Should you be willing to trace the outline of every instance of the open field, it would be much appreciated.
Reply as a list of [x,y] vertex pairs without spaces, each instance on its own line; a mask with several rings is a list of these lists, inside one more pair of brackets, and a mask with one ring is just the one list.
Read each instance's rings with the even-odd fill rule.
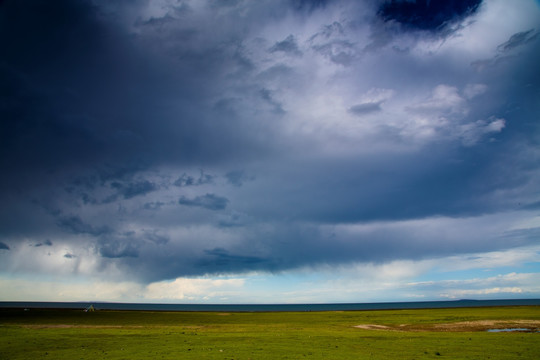
[[[540,306],[509,307],[327,312],[228,313],[194,312],[99,311],[86,313],[80,310],[21,310],[0,309],[0,359],[247,359],[497,359],[540,359]],[[492,328],[526,328],[532,331],[491,333],[485,331]]]

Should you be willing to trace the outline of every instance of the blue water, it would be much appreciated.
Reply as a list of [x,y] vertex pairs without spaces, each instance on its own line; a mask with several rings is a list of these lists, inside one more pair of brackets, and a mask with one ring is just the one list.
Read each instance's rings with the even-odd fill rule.
[[531,331],[530,329],[526,328],[505,328],[503,329],[488,329],[487,332],[518,332]]
[[514,299],[512,300],[468,300],[446,301],[411,302],[362,303],[311,304],[166,304],[144,303],[116,303],[94,302],[0,302],[0,308],[51,308],[74,309],[85,309],[92,303],[96,310],[134,310],[157,311],[209,311],[232,312],[253,312],[304,311],[343,311],[366,310],[407,309],[448,308],[471,307],[504,306],[540,305],[540,299]]

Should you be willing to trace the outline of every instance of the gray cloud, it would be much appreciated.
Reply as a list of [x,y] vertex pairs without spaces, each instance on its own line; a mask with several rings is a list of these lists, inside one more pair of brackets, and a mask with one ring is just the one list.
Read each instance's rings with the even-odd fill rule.
[[361,116],[366,115],[372,113],[381,111],[381,102],[367,102],[369,103],[364,103],[355,105],[350,108],[349,109],[350,112],[356,115]]
[[110,233],[112,231],[109,227],[105,226],[94,226],[87,223],[83,222],[81,218],[75,215],[70,216],[60,217],[57,222],[58,226],[72,233],[77,234],[87,234],[95,236],[98,236]]
[[379,13],[385,21],[395,21],[411,29],[430,30],[440,30],[449,24],[460,20],[475,13],[481,4],[483,0],[453,0],[444,2],[425,0],[412,1],[404,0],[396,1],[385,1],[381,6]]
[[326,25],[317,33],[312,36],[309,40],[312,49],[326,58],[330,59],[334,63],[346,66],[350,65],[358,56],[358,51],[354,43],[347,35],[344,26],[339,22],[336,21],[329,25]]
[[158,201],[156,202],[149,202],[144,204],[143,207],[144,209],[149,210],[159,210],[165,203]]
[[128,199],[132,198],[136,196],[145,195],[151,192],[156,190],[157,188],[156,184],[146,180],[132,183],[124,184],[117,182],[112,182],[111,187],[117,190],[122,195],[124,199]]
[[214,194],[206,194],[202,196],[197,196],[191,199],[187,198],[183,196],[179,199],[179,204],[186,206],[195,207],[200,207],[205,208],[211,210],[221,210],[225,209],[229,201],[227,198],[218,196]]
[[319,8],[324,8],[327,4],[331,2],[330,0],[291,0],[292,5],[297,9],[303,10],[301,9],[313,10]]
[[303,55],[299,48],[295,38],[293,35],[288,35],[287,38],[282,41],[277,42],[268,50],[272,53],[277,52],[281,52],[294,56],[299,56]]
[[275,100],[272,94],[272,92],[267,89],[260,89],[259,93],[261,97],[266,103],[270,105],[271,109],[271,112],[277,115],[283,115],[287,112],[282,108],[282,104]]
[[483,70],[487,67],[493,67],[511,61],[515,56],[512,52],[517,48],[524,46],[535,41],[538,37],[538,32],[533,29],[529,29],[531,30],[516,33],[510,36],[507,41],[497,46],[497,53],[491,58],[487,59],[475,60],[471,64],[476,70]]
[[39,243],[34,244],[34,247],[48,246],[52,246],[54,244],[51,242],[52,241],[48,239],[46,240],[42,243],[41,242]]
[[[267,263],[269,260],[254,256],[234,255],[229,253],[226,249],[220,248],[215,248],[211,250],[204,250],[205,255],[208,257],[199,261],[199,265],[202,267],[211,267],[213,272],[220,272],[220,270],[229,273],[232,271],[237,271],[247,269],[259,268],[261,264]],[[267,264],[262,268],[267,268]]]
[[535,40],[538,36],[538,32],[533,29],[529,29],[531,30],[516,33],[511,36],[508,41],[499,45],[497,48],[497,50],[504,53],[512,50],[517,47],[527,44]]
[[[203,64],[198,56],[190,58],[192,42],[176,42],[178,20],[163,34],[143,29],[136,40],[149,51],[140,51],[127,40],[128,35],[114,30],[99,19],[96,9],[83,2],[61,1],[46,5],[30,2],[3,4],[2,34],[16,33],[33,53],[30,57],[11,37],[3,36],[1,40],[7,54],[2,69],[3,91],[8,97],[3,111],[2,134],[2,154],[10,154],[9,158],[1,157],[3,167],[10,166],[15,170],[1,180],[20,184],[22,180],[31,183],[42,174],[54,171],[57,177],[76,168],[83,169],[87,173],[98,173],[102,179],[117,180],[126,174],[133,174],[158,162],[172,162],[176,164],[211,161],[217,153],[225,156],[230,151],[237,152],[251,141],[237,132],[229,133],[232,125],[241,119],[229,118],[224,122],[215,122],[212,112],[202,111],[200,102],[207,90],[198,85],[202,79],[221,75],[229,62],[236,63],[237,58],[215,48],[201,49],[208,64]],[[178,46],[178,50],[191,65],[175,63],[174,54],[169,53],[168,46]],[[168,57],[165,65],[160,63],[164,58],[150,56],[153,44],[163,47],[155,51]],[[43,59],[39,64],[26,60],[35,56]],[[52,14],[46,19],[39,14],[44,12]],[[33,25],[46,31],[32,31]],[[27,125],[23,128],[15,125],[21,121]],[[38,91],[45,86],[51,91]],[[215,130],[205,133],[209,127]]]
[[167,244],[170,240],[168,236],[162,234],[157,230],[145,230],[143,231],[145,240],[150,241],[156,244],[160,245]]
[[[213,242],[217,247],[168,244],[167,254],[160,254],[159,247],[151,246],[141,247],[132,255],[119,251],[113,253],[118,265],[131,270],[136,278],[153,281],[181,274],[185,276],[205,274],[231,274],[253,270],[274,272],[283,271],[308,266],[336,266],[358,262],[373,263],[379,264],[401,259],[418,261],[435,257],[440,257],[441,253],[451,256],[470,253],[494,251],[508,248],[509,237],[514,242],[511,247],[534,246],[538,233],[538,228],[511,234],[504,231],[503,216],[492,215],[475,220],[446,218],[418,221],[356,225],[336,225],[320,226],[315,224],[285,223],[281,222],[252,224],[241,228],[227,228],[227,232],[234,234],[234,243]],[[133,267],[132,262],[134,254],[138,254],[138,267]],[[134,246],[128,244],[124,244],[129,250],[134,251]],[[257,239],[257,248],[253,247],[253,239]]]
[[128,235],[128,239],[124,239],[104,238],[100,240],[99,245],[99,253],[102,257],[115,259],[118,258],[135,258],[139,257],[139,252],[137,244],[132,241]]
[[228,172],[225,174],[226,180],[227,178],[228,183],[237,187],[241,187],[244,183],[250,181],[254,181],[256,177],[247,175],[243,170],[235,170]]
[[9,246],[6,244],[2,242],[0,242],[0,250],[10,250]]
[[201,170],[199,177],[197,178],[194,177],[185,173],[176,180],[175,179],[174,185],[179,187],[188,186],[197,186],[201,185],[210,184],[214,182],[215,176],[207,174],[206,174]]

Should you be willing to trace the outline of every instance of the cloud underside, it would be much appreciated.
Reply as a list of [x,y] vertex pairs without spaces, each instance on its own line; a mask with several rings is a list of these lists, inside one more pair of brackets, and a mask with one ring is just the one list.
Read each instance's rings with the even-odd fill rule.
[[[538,208],[538,99],[538,10],[526,2],[511,6],[503,1],[342,1],[180,2],[173,6],[169,2],[63,1],[5,1],[0,6],[0,40],[3,50],[0,75],[0,271],[109,276],[121,280],[153,282],[180,277],[258,272],[278,273],[301,268],[414,261],[532,246],[538,241],[539,227],[535,212]],[[497,19],[503,9],[521,22]]]
[[419,0],[412,1],[402,0],[390,1],[385,2],[381,5],[380,14],[387,22],[392,20],[414,29],[429,30],[435,30],[440,29],[446,25],[460,20],[475,13],[483,0],[454,0],[442,2],[441,1]]

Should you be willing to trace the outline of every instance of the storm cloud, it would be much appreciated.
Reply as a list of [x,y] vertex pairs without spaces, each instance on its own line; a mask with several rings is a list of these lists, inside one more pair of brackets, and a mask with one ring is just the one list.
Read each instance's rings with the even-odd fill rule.
[[[0,271],[11,276],[28,272],[27,256],[47,256],[48,261],[36,261],[32,271],[73,276],[96,276],[147,283],[189,276],[214,276],[256,273],[274,274],[301,269],[420,261],[538,246],[539,167],[538,136],[540,74],[538,70],[540,9],[533,0],[510,5],[503,0],[421,1],[166,1],[146,2],[62,0],[52,2],[7,0],[0,3],[0,144]],[[503,10],[509,12],[508,20],[496,17]]]
[[441,2],[442,1],[419,0],[394,0],[385,2],[381,5],[380,14],[385,21],[395,21],[404,25],[409,28],[425,30],[436,30],[441,28],[450,23],[456,22],[475,13],[483,0],[452,0]]
[[179,204],[183,205],[188,206],[202,207],[211,210],[223,210],[226,206],[229,201],[225,198],[212,194],[204,194],[206,195],[196,197],[191,199],[184,197],[179,198]]

